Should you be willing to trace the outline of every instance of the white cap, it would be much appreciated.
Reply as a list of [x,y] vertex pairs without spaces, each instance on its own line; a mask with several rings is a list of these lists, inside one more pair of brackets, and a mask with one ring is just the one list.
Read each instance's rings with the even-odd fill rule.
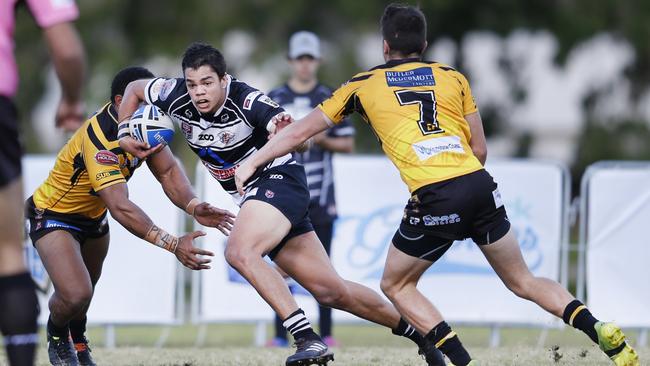
[[288,55],[290,59],[294,59],[299,57],[305,55],[311,56],[317,59],[321,59],[320,45],[320,41],[318,37],[314,33],[306,31],[299,31],[292,35],[289,41],[289,50]]

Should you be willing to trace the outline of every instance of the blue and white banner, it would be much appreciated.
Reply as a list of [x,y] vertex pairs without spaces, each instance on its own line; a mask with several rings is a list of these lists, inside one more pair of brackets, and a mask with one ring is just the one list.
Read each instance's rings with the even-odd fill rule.
[[[378,291],[388,248],[393,235],[399,224],[409,194],[396,169],[384,156],[337,156],[334,163],[336,191],[339,215],[332,244],[332,260],[335,268],[346,279],[361,283]],[[559,279],[561,247],[564,239],[565,189],[565,170],[553,163],[522,161],[500,161],[489,164],[488,169],[499,185],[502,196],[526,261],[535,275]],[[549,325],[554,319],[536,306],[511,294],[494,273],[476,245],[469,240],[456,243],[422,278],[419,288],[440,309],[447,319],[456,322]],[[210,230],[204,246],[217,252],[212,271],[201,271],[200,299],[195,320],[218,321],[246,320],[251,321],[271,319],[272,312],[255,291],[225,264],[223,259],[224,237],[214,230]],[[201,174],[198,180],[205,199],[219,206],[237,211],[229,196],[223,192],[209,175]],[[308,296],[301,296],[299,288],[296,292],[299,305],[314,319],[318,313],[315,301]],[[335,320],[353,321],[359,318],[336,311]]]

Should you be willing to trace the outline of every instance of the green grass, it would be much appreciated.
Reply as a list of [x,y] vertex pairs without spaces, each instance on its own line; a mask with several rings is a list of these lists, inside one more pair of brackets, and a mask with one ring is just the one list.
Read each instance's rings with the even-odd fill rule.
[[[158,366],[241,365],[283,365],[287,356],[293,352],[291,348],[273,349],[253,347],[254,325],[246,324],[207,325],[204,342],[200,348],[195,346],[200,327],[188,325],[172,327],[164,346],[160,348],[154,347],[164,328],[149,326],[116,327],[117,349],[104,349],[105,328],[90,327],[88,334],[93,346],[93,355],[100,365],[154,365]],[[550,330],[542,346],[537,346],[541,330],[521,329],[503,329],[501,336],[501,347],[488,348],[489,329],[457,327],[457,331],[473,356],[482,361],[481,366],[528,365],[591,365],[611,365],[610,361],[582,334],[571,329]],[[390,331],[374,325],[335,325],[334,333],[343,346],[334,350],[336,359],[330,366],[397,365],[426,365],[417,355],[415,347],[410,341],[391,335]],[[45,346],[40,347],[38,365],[48,365]],[[638,349],[643,362],[650,359],[650,348]],[[628,330],[628,337],[633,345],[638,333]],[[266,334],[271,335],[271,327]]]

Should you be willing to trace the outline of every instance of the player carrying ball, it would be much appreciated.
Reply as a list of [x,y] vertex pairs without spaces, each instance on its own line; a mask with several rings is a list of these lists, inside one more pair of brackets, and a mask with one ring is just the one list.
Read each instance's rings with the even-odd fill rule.
[[[174,254],[183,265],[194,270],[207,269],[210,261],[196,256],[214,254],[193,246],[193,240],[205,233],[193,232],[178,238],[155,225],[145,213],[128,198],[127,181],[141,164],[141,160],[125,152],[118,146],[117,135],[118,130],[117,113],[125,87],[130,81],[154,77],[148,70],[140,67],[130,67],[119,72],[112,81],[110,101],[81,126],[59,153],[54,166],[46,180],[26,202],[26,216],[30,222],[30,237],[40,256],[56,290],[49,301],[50,315],[47,324],[48,354],[51,365],[94,365],[85,335],[86,314],[109,247],[108,208],[112,217],[133,234]],[[206,226],[216,227],[226,233],[230,230],[235,215],[198,201],[187,178],[168,147],[164,148],[147,159],[148,166],[172,202]]]
[[555,281],[534,276],[524,262],[517,240],[511,228],[496,184],[484,168],[487,152],[481,119],[466,78],[453,68],[438,63],[423,61],[422,54],[426,47],[426,21],[423,13],[416,7],[392,4],[386,7],[381,20],[385,64],[356,75],[307,116],[283,129],[261,149],[238,168],[236,174],[237,185],[241,189],[257,170],[268,162],[293,150],[295,146],[342,120],[346,116],[356,111],[363,117],[376,134],[385,153],[398,169],[412,196],[406,206],[403,221],[394,236],[386,261],[381,288],[406,320],[425,336],[426,346],[439,348],[456,366],[477,365],[440,313],[416,288],[420,276],[458,239],[471,238],[478,244],[488,261],[507,287],[520,297],[530,300],[586,334],[619,366],[639,366],[638,357],[617,325],[598,321],[585,306]]
[[[186,49],[182,62],[184,78],[140,80],[130,84],[127,88],[119,112],[120,120],[125,122],[143,100],[160,108],[179,125],[188,144],[215,179],[241,206],[225,251],[226,260],[248,281],[283,320],[284,325],[296,340],[297,351],[287,359],[287,365],[323,364],[334,357],[327,346],[312,328],[303,311],[299,308],[278,271],[262,258],[268,254],[280,268],[305,288],[323,305],[344,310],[363,318],[388,327],[396,334],[407,337],[421,346],[422,337],[400,317],[396,309],[379,295],[367,287],[342,279],[333,268],[325,251],[314,231],[308,216],[310,198],[304,168],[294,160],[289,152],[260,166],[253,178],[244,185],[241,194],[237,191],[234,178],[235,170],[269,141],[268,123],[285,110],[263,93],[226,73],[226,64],[221,52],[205,43],[194,43]],[[119,143],[125,150],[143,156],[153,151],[130,137],[124,137]],[[441,354],[434,348],[428,350],[429,365],[444,365]]]

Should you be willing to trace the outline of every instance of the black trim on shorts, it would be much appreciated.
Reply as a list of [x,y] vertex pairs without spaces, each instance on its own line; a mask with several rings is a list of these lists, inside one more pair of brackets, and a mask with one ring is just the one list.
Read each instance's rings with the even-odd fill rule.
[[50,210],[37,208],[34,203],[33,197],[29,197],[25,203],[25,216],[30,221],[29,235],[33,245],[40,239],[51,232],[59,230],[65,231],[71,234],[75,240],[82,245],[89,239],[99,238],[104,236],[109,233],[109,227],[106,212],[98,218],[94,219],[78,214],[72,214],[60,213]]
[[434,262],[442,256],[456,240],[471,238],[477,245],[488,245],[500,239],[507,234],[511,226],[496,183],[486,170],[482,169],[465,175],[425,186],[415,191],[406,206],[401,224],[393,237],[393,243],[396,248],[408,255]]
[[310,199],[304,167],[298,163],[280,165],[266,170],[261,173],[258,179],[249,190],[248,196],[245,196],[244,202],[248,200],[257,200],[265,202],[271,205],[277,209],[288,219],[291,224],[291,228],[289,232],[268,254],[271,259],[274,259],[278,252],[283,248],[287,241],[297,236],[314,230],[309,218],[308,210]]

